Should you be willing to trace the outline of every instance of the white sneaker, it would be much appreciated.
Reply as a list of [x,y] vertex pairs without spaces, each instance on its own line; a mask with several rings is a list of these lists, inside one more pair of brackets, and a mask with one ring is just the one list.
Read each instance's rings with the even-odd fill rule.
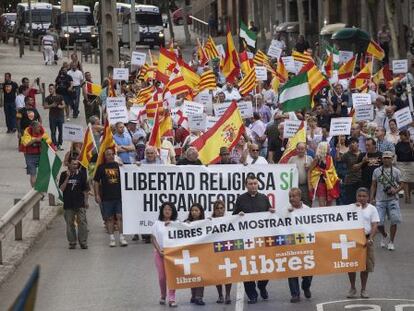
[[383,237],[382,236],[380,246],[383,248],[387,248],[387,246],[389,243],[390,242],[389,239],[388,234],[385,238]]
[[387,250],[394,251],[395,249],[394,243],[390,242],[387,247],[389,249]]
[[116,241],[114,236],[112,236],[111,235],[110,240],[109,246],[112,247],[116,247]]
[[128,244],[124,236],[122,235],[121,234],[119,238],[120,242],[120,246],[123,247],[127,246]]

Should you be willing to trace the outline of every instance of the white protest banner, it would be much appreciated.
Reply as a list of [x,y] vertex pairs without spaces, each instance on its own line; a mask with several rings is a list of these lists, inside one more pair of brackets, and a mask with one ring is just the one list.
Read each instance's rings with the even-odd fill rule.
[[210,115],[213,113],[213,107],[212,100],[213,102],[212,94],[208,91],[210,90],[205,90],[196,95],[195,101],[200,103],[204,105],[206,109],[206,113]]
[[188,122],[190,130],[194,130],[205,131],[206,129],[206,116],[203,114],[197,114],[192,115],[189,115],[188,118]]
[[296,74],[295,60],[294,59],[292,56],[285,56],[287,57],[282,57],[282,60],[287,71]]
[[128,118],[128,111],[126,107],[127,106],[121,106],[117,107],[107,107],[108,119],[109,124],[113,125],[119,122],[127,123],[129,121]]
[[199,202],[206,211],[207,215],[211,214],[214,202],[219,199],[224,200],[228,213],[233,211],[237,197],[246,191],[245,186],[245,180],[248,173],[254,173],[259,180],[259,192],[265,194],[269,199],[271,205],[277,209],[287,209],[288,195],[289,189],[298,185],[298,173],[296,165],[285,164],[281,165],[226,165],[192,166],[144,165],[139,166],[133,165],[124,165],[120,167],[123,214],[124,234],[146,234],[151,233],[151,226],[158,217],[159,207],[164,201],[169,201],[175,204],[179,214],[178,219],[183,221],[187,216],[191,202]]
[[371,95],[368,93],[352,93],[352,103],[354,108],[361,106],[371,105],[372,104]]
[[296,71],[295,72],[296,74],[300,72],[300,71],[304,65],[304,63],[300,61],[294,61],[295,69]]
[[186,114],[188,116],[192,115],[196,115],[203,114],[204,110],[204,106],[203,104],[191,101],[184,100],[183,108],[182,109],[185,115]]
[[289,212],[280,210],[275,213],[248,213],[243,216],[233,215],[187,223],[183,222],[171,222],[164,234],[164,259],[168,288],[175,289],[189,288],[260,280],[279,279],[309,275],[342,274],[349,272],[364,271],[366,267],[366,240],[361,209],[355,206],[342,206],[300,209]]
[[352,59],[353,55],[354,55],[352,51],[350,51],[340,50],[339,53],[339,62],[341,63],[345,63],[351,59]]
[[107,97],[106,102],[106,106],[110,108],[117,107],[121,107],[126,106],[126,101],[125,97]]
[[284,121],[283,138],[290,138],[294,136],[297,132],[302,122],[301,120],[286,120]]
[[209,129],[214,126],[219,119],[219,117],[211,116],[207,116],[206,119],[206,130],[210,130]]
[[144,53],[133,51],[131,57],[131,64],[134,65],[143,66],[145,64],[146,58],[146,54]]
[[251,101],[240,101],[236,103],[240,111],[241,115],[243,119],[252,118],[253,116],[253,106]]
[[331,119],[330,130],[330,136],[332,136],[349,135],[350,133],[352,121],[352,117],[341,117],[337,118],[333,118]]
[[275,58],[279,59],[281,55],[282,51],[282,49],[281,49],[274,44],[273,43],[273,39],[272,42],[267,52],[267,55],[273,58]]
[[267,79],[267,69],[263,66],[255,66],[255,68],[256,76],[257,80],[262,81],[266,81]]
[[356,121],[372,121],[374,118],[374,106],[371,104],[367,105],[361,105],[356,107],[355,110],[355,117]]
[[407,59],[403,59],[401,60],[393,60],[392,63],[392,68],[393,74],[404,74],[408,72],[408,61]]
[[214,113],[215,117],[221,117],[225,112],[231,104],[231,102],[224,102],[226,103],[221,103],[213,104]]
[[114,68],[113,71],[113,79],[116,80],[124,80],[128,81],[129,77],[129,69],[127,68]]
[[225,54],[225,50],[223,44],[220,44],[216,46],[217,48],[218,53],[219,51],[219,56],[220,54],[222,58],[224,58],[226,53]]
[[413,122],[413,120],[409,107],[405,107],[405,108],[399,110],[394,113],[394,118],[396,121],[398,129],[399,129]]
[[84,136],[83,129],[84,128],[80,125],[73,124],[65,123],[63,125],[62,137],[64,141],[79,142],[83,142]]

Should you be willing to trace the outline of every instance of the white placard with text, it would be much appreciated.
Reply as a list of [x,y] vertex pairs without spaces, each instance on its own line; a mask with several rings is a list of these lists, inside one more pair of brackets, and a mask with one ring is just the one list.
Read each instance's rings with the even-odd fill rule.
[[371,95],[368,93],[352,93],[352,103],[354,108],[359,106],[363,106],[370,105],[372,102]]
[[146,58],[146,54],[144,53],[133,51],[131,57],[131,64],[134,65],[143,66],[145,64]]
[[409,125],[413,121],[409,106],[399,110],[394,113],[394,117],[396,121],[398,129],[400,129],[405,126]]
[[62,136],[64,141],[81,142],[83,142],[83,127],[80,125],[64,123],[63,126]]
[[371,104],[367,104],[369,105],[362,105],[355,107],[355,119],[358,121],[372,121],[374,118],[374,106]]
[[285,120],[284,123],[283,138],[290,138],[294,136],[297,132],[302,122],[301,120]]
[[127,68],[114,68],[113,71],[113,79],[116,80],[123,80],[128,81],[129,79],[129,69]]
[[255,68],[256,76],[257,80],[262,81],[266,81],[267,79],[267,72],[266,67],[262,66],[255,66]]
[[406,59],[402,59],[400,60],[393,60],[392,63],[392,68],[393,74],[404,74],[408,72],[408,60]]
[[350,133],[352,122],[352,117],[342,117],[338,118],[333,118],[331,119],[330,130],[330,136],[332,136],[349,135]]
[[182,109],[185,115],[189,116],[192,115],[196,115],[203,114],[204,110],[204,105],[200,103],[191,101],[184,100],[183,109]]

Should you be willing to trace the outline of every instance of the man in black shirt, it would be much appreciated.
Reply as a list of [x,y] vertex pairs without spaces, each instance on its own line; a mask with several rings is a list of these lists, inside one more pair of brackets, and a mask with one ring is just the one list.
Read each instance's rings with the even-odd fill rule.
[[319,127],[321,127],[325,125],[330,126],[331,118],[329,115],[327,115],[322,104],[316,104],[315,106],[315,110],[317,121],[318,128]]
[[128,245],[122,233],[122,209],[121,188],[119,164],[115,160],[115,153],[113,149],[108,148],[105,152],[105,162],[98,166],[94,178],[95,184],[94,182],[95,202],[102,205],[102,210],[110,237],[109,247],[115,247],[116,243],[114,233],[114,225],[115,221],[119,230],[119,240],[121,246],[126,246]]
[[[88,234],[86,214],[86,208],[88,208],[88,191],[89,189],[86,174],[81,171],[77,160],[73,158],[69,158],[68,170],[63,172],[60,176],[59,185],[60,188],[63,193],[63,200],[64,216],[66,223],[66,233],[69,244],[69,249],[76,249],[77,239],[82,249],[87,249],[87,238]],[[76,232],[75,221],[76,216],[78,227],[78,232]]]
[[17,121],[17,125],[19,137],[23,134],[25,129],[30,126],[30,124],[34,121],[42,122],[41,117],[38,111],[34,106],[34,100],[32,97],[26,96],[24,100],[25,102],[25,107],[19,109],[16,115]]
[[11,73],[5,73],[4,80],[5,80],[2,86],[3,90],[4,98],[4,110],[7,129],[7,133],[12,133],[16,132],[16,104],[15,106],[16,93],[18,89],[17,83],[11,80]]
[[361,179],[360,186],[369,189],[371,188],[373,171],[382,165],[382,153],[377,150],[376,141],[372,138],[366,138],[366,153],[360,153],[358,159],[358,163],[354,166],[361,169]]
[[[63,142],[63,134],[64,112],[65,104],[62,96],[56,94],[55,86],[51,83],[49,86],[49,91],[50,95],[46,97],[43,105],[44,109],[49,109],[49,122],[51,133],[51,137],[53,142],[59,150],[63,150],[61,146],[62,146]],[[58,139],[56,139],[56,135],[57,129],[59,132]]]
[[[258,180],[254,174],[248,174],[245,185],[248,190],[237,198],[233,215],[238,214],[242,216],[246,213],[264,212],[267,211],[273,212],[276,210],[273,209],[267,196],[258,192]],[[256,282],[252,281],[244,282],[245,291],[249,299],[248,304],[255,304],[257,301],[258,294],[256,290]],[[263,299],[268,299],[268,293],[266,287],[268,280],[262,280],[257,282],[257,287],[259,288],[260,294]]]
[[64,68],[62,68],[59,73],[55,81],[56,87],[56,92],[57,94],[62,96],[64,100],[65,104],[65,109],[67,120],[68,122],[69,120],[69,107],[73,107],[73,80],[71,76],[67,74],[67,70]]

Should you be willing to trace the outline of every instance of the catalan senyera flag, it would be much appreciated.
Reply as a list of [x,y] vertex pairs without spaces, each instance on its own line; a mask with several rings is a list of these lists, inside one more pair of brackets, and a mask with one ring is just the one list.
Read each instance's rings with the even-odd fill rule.
[[187,93],[190,89],[190,88],[182,75],[178,75],[169,81],[165,88],[165,92],[169,91],[172,95],[177,95]]
[[295,61],[299,61],[305,64],[311,61],[314,62],[312,56],[305,52],[306,53],[301,53],[297,51],[292,51],[291,55],[294,59]]
[[215,43],[212,37],[210,36],[209,36],[204,46],[204,49],[207,56],[209,60],[220,58],[220,55],[217,48]]
[[146,114],[148,119],[154,119],[156,115],[157,111],[162,111],[163,109],[163,104],[162,100],[158,100],[160,101],[151,101],[147,102],[145,106]]
[[287,81],[288,77],[288,71],[287,71],[282,59],[281,57],[278,61],[276,72],[276,75],[277,77],[281,83],[285,83]]
[[201,74],[200,79],[200,81],[198,87],[198,92],[200,92],[204,90],[214,90],[217,88],[216,77],[214,73],[211,69],[209,69]]
[[279,164],[286,164],[291,157],[296,155],[297,154],[296,147],[298,143],[306,143],[306,130],[305,123],[303,120],[296,133],[293,137],[289,138],[286,148],[280,160],[279,159]]
[[221,147],[228,147],[230,151],[238,142],[245,130],[242,118],[236,102],[232,102],[224,114],[220,118],[213,127],[212,127],[206,132],[191,144],[198,150],[200,161],[204,164],[216,163],[220,158],[219,153]]
[[93,156],[95,150],[97,152],[96,143],[93,136],[92,130],[90,125],[89,123],[87,130],[85,131],[83,143],[82,148],[79,155],[79,161],[82,166],[86,168],[88,168],[90,162]]
[[379,60],[381,60],[385,57],[385,53],[383,49],[373,40],[372,39],[368,45],[366,52],[371,55],[375,58]]
[[268,57],[263,51],[259,50],[258,50],[255,55],[253,59],[253,63],[256,65],[264,65],[264,64],[269,62],[269,58]]
[[352,77],[356,64],[357,59],[356,56],[354,56],[345,63],[341,65],[338,71],[338,78],[341,79],[348,79]]
[[331,55],[328,55],[326,60],[325,63],[324,67],[326,75],[329,78],[331,78],[333,74],[334,67],[333,58],[333,54],[329,54]]
[[249,73],[253,65],[253,61],[250,59],[249,58],[246,50],[242,51],[244,52],[239,53],[240,64],[241,68],[242,71],[245,75]]
[[86,90],[87,94],[92,95],[99,96],[101,93],[102,89],[101,85],[89,82],[86,82]]
[[141,89],[138,93],[136,97],[137,98],[136,100],[137,104],[143,105],[144,104],[149,100],[150,100],[152,96],[155,91],[155,87],[152,85],[145,88]]
[[171,66],[172,64],[176,63],[176,55],[172,52],[164,48],[160,48],[160,52],[159,57],[156,73],[156,79],[164,83],[165,84],[167,84],[169,80],[169,74],[168,70]]
[[110,126],[108,120],[105,121],[104,129],[100,146],[96,163],[95,170],[93,175],[95,175],[96,171],[96,170],[99,166],[100,165],[104,163],[105,159],[105,151],[108,149],[115,149],[116,146],[113,137],[112,131]]
[[306,72],[308,76],[308,81],[311,94],[311,98],[317,93],[324,87],[329,86],[329,83],[318,68],[313,62],[310,62],[305,65],[301,69],[300,73],[302,73]]
[[250,69],[250,70],[243,78],[239,83],[239,92],[244,96],[254,90],[256,86],[257,77],[256,76],[255,68],[254,67]]
[[227,28],[226,43],[226,53],[222,68],[222,72],[226,79],[230,81],[234,81],[237,76],[239,75],[240,69],[238,54],[234,44],[233,38],[230,29],[229,25]]

